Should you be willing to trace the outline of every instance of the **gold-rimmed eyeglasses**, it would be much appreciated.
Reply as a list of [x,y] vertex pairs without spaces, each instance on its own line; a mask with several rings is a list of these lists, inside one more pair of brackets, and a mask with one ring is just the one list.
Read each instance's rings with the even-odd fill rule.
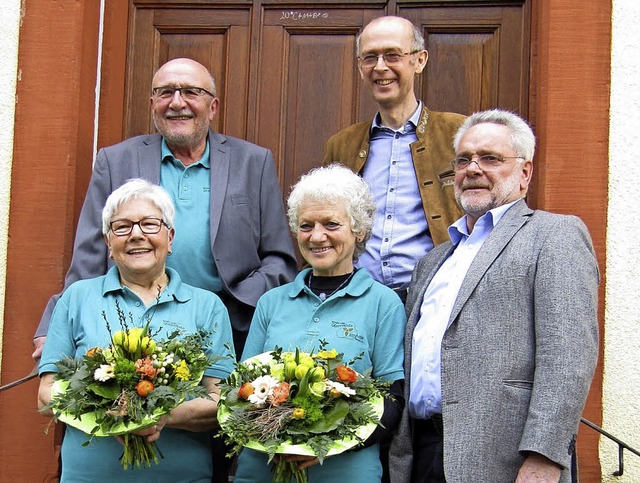
[[378,64],[378,60],[381,56],[386,66],[391,66],[399,64],[403,59],[406,55],[412,55],[421,52],[421,50],[415,50],[408,52],[388,52],[381,54],[375,54],[373,53],[358,57],[358,60],[361,66],[365,68],[369,68],[373,67]]
[[481,170],[489,170],[494,169],[500,166],[508,159],[524,159],[524,156],[502,156],[494,154],[485,154],[487,155],[477,156],[475,159],[466,157],[458,157],[451,161],[454,171],[461,171],[468,168],[471,164],[475,162]]
[[179,87],[169,86],[162,86],[151,89],[154,97],[164,100],[172,99],[176,92],[179,92],[182,98],[186,100],[195,100],[206,94],[215,98],[214,94],[204,88],[192,86]]

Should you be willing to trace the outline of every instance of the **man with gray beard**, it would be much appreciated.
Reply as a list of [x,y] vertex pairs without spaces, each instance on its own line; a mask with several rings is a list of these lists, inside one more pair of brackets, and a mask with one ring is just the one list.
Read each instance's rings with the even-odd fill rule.
[[592,243],[585,225],[576,217],[529,209],[524,199],[532,175],[535,138],[529,126],[514,113],[494,110],[476,113],[465,120],[454,138],[454,195],[466,214],[449,227],[450,240],[436,247],[418,262],[408,289],[405,343],[405,408],[398,433],[392,443],[390,459],[391,482],[397,483],[489,483],[568,482],[577,429],[595,368],[598,349],[597,296],[599,275]]

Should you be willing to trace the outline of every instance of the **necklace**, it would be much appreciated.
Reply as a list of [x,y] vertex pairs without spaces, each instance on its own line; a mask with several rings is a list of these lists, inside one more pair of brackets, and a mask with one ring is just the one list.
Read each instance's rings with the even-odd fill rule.
[[349,283],[356,271],[352,271],[350,274],[338,276],[324,276],[320,277],[316,276],[314,277],[312,272],[310,273],[308,285],[312,292],[318,296],[322,302],[329,298]]

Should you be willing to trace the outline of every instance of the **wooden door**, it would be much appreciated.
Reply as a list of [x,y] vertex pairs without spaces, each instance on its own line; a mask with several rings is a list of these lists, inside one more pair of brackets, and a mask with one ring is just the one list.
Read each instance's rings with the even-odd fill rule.
[[373,18],[389,13],[404,16],[422,27],[430,56],[426,71],[417,82],[417,94],[432,109],[466,113],[497,106],[517,111],[526,117],[528,110],[529,1],[487,2],[422,2],[420,7],[404,2],[297,2],[295,7],[276,1],[231,2],[148,0],[131,0],[123,138],[152,131],[148,100],[152,73],[168,59],[183,56],[194,58],[209,68],[216,79],[222,109],[211,126],[223,133],[247,139],[273,151],[284,195],[299,176],[320,163],[326,141],[335,132],[355,122],[372,118],[376,110],[370,95],[362,87],[355,59],[355,38],[360,29]]

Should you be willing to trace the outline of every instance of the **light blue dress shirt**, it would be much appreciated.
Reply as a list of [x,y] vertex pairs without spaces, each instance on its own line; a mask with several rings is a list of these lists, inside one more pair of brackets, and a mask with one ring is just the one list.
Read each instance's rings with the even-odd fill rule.
[[466,214],[449,227],[449,235],[456,248],[438,270],[426,289],[420,311],[420,318],[413,332],[409,408],[410,417],[421,419],[427,419],[433,415],[442,413],[441,388],[441,344],[450,319],[453,307],[464,279],[474,259],[503,215],[515,201],[490,210],[477,220],[471,233],[468,232]]
[[222,282],[218,273],[211,249],[210,226],[210,149],[208,139],[204,154],[199,161],[187,167],[179,160],[174,157],[163,138],[162,143],[162,158],[160,178],[160,184],[170,195],[176,208],[175,225],[175,235],[172,248],[173,253],[166,260],[167,266],[176,270],[186,283],[217,293],[222,292]]
[[416,129],[422,108],[421,101],[416,111],[402,128],[396,131],[380,125],[379,114],[374,119],[371,131],[369,156],[365,165],[362,176],[371,188],[375,200],[376,210],[371,238],[367,244],[365,253],[360,256],[356,266],[366,268],[374,279],[391,288],[406,288],[410,281],[413,269],[417,261],[434,247],[429,233],[411,153],[411,144],[417,141]]

